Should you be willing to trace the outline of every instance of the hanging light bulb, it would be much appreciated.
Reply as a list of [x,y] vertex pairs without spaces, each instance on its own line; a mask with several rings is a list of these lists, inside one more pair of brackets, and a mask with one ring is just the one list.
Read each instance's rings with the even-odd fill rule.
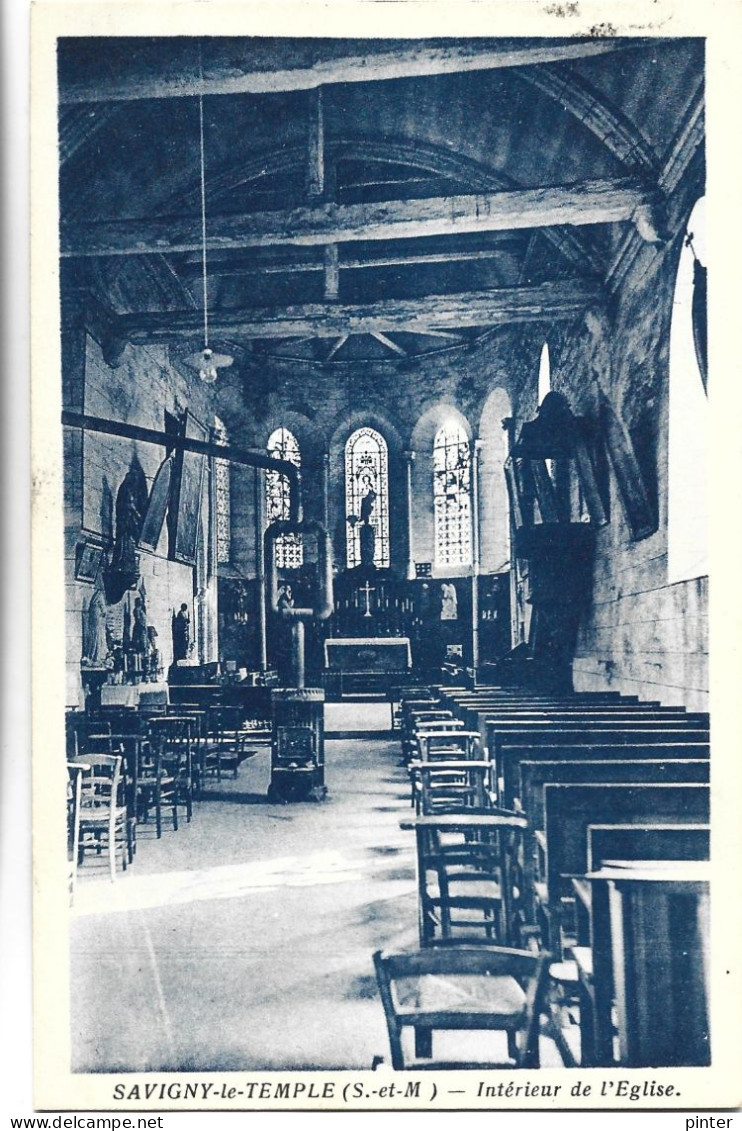
[[212,384],[217,380],[219,368],[225,368],[233,364],[233,358],[226,354],[215,354],[209,346],[208,303],[207,249],[206,240],[206,206],[203,90],[204,84],[201,48],[199,44],[199,63],[201,87],[199,93],[199,116],[201,207],[202,259],[202,279],[204,334],[204,344],[202,352],[185,357],[185,363],[198,371],[200,379],[205,383]]
[[218,372],[213,360],[213,351],[208,348],[204,348],[202,355],[202,361],[199,370],[200,379],[206,383],[210,384],[215,382],[218,376]]

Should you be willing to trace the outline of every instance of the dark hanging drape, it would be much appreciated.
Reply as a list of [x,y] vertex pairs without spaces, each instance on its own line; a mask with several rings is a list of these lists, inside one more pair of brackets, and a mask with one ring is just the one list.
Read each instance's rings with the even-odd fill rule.
[[707,393],[708,372],[707,351],[707,269],[694,257],[694,278],[692,308],[693,333],[696,356],[704,388]]

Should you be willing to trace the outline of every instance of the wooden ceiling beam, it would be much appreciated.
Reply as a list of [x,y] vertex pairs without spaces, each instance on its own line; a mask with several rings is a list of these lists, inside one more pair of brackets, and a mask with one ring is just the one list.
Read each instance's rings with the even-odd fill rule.
[[[532,287],[492,289],[447,295],[434,294],[416,298],[383,300],[362,304],[314,303],[210,312],[210,328],[215,337],[221,334],[270,339],[296,337],[341,338],[350,334],[385,334],[403,331],[417,333],[456,331],[466,328],[578,317],[588,309],[600,308],[604,300],[601,285],[580,280],[551,281]],[[117,317],[116,335],[140,344],[152,341],[169,341],[198,332],[201,328],[199,311],[147,312]]]
[[[325,360],[327,363],[334,358],[334,357],[349,339],[349,334],[342,334],[334,343]],[[298,339],[300,342],[302,339]]]
[[174,61],[164,57],[158,67],[137,71],[135,61],[127,75],[113,70],[93,82],[64,82],[60,90],[60,103],[67,104],[171,98],[195,96],[202,90],[205,95],[261,94],[315,89],[326,84],[370,82],[497,69],[567,61],[598,56],[642,43],[636,39],[585,37],[577,39],[526,40],[510,39],[458,42],[400,42],[374,50],[351,52],[341,56],[281,67],[257,67],[253,56],[241,63],[236,56],[233,42],[220,59],[218,46],[205,52],[203,83],[200,77],[196,47],[190,67],[180,58]]
[[[491,247],[466,250],[449,249],[432,252],[389,254],[369,257],[345,256],[338,261],[339,270],[373,269],[390,267],[419,266],[465,262],[483,262],[500,259],[504,255],[516,255],[518,250],[512,245],[515,240],[522,240],[525,248],[525,237],[509,237],[504,235]],[[210,275],[243,276],[253,274],[285,274],[321,272],[326,270],[326,264],[319,260],[306,259],[277,262],[253,261],[249,263],[210,261],[209,266]],[[202,269],[200,257],[179,265],[178,273],[188,277],[200,274]]]
[[407,351],[393,341],[386,335],[379,331],[372,331],[371,336],[381,344],[391,351],[404,358],[408,356]]
[[[207,245],[212,251],[283,245],[311,246],[354,241],[369,241],[549,227],[557,225],[588,225],[630,220],[656,203],[656,192],[633,178],[581,182],[573,185],[510,190],[488,193],[344,205],[328,203],[282,211],[213,216],[208,220]],[[64,257],[135,255],[192,251],[201,248],[201,229],[197,218],[174,217],[151,220],[95,221],[62,225],[61,250]]]

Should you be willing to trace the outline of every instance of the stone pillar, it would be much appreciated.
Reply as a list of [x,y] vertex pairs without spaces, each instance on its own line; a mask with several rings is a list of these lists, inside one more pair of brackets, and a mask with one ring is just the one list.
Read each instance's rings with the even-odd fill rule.
[[[516,531],[512,508],[509,501],[508,506],[509,540],[510,544],[510,568],[509,572],[510,586],[511,647],[516,648],[523,640],[522,628],[518,610],[518,570],[515,549]],[[501,423],[507,437],[508,458],[510,457],[514,443],[515,435],[515,421],[513,417],[505,417]]]
[[323,506],[322,514],[323,516],[322,521],[326,530],[329,530],[329,474],[330,458],[327,452],[322,457],[322,498]]
[[209,458],[208,471],[208,490],[209,512],[208,538],[207,575],[206,591],[207,595],[206,622],[206,663],[220,659],[220,650],[218,608],[218,551],[216,471],[216,461],[213,456]]
[[260,668],[261,672],[267,670],[266,601],[265,572],[265,562],[263,540],[263,536],[265,524],[265,472],[256,468],[254,473],[256,540],[255,548],[256,562],[256,573],[258,584],[258,609]]
[[415,452],[407,449],[403,454],[406,466],[406,502],[408,545],[408,557],[406,575],[408,580],[414,580],[416,576],[414,546],[412,475],[412,468],[415,457]]
[[480,453],[482,446],[482,441],[478,439],[473,441],[471,452],[471,496],[472,518],[472,658],[473,682],[476,687],[478,677],[479,659],[479,581],[480,557],[479,479]]

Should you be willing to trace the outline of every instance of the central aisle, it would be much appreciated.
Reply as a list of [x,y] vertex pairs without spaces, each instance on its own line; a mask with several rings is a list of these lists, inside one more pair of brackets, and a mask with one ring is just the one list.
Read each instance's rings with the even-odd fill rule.
[[374,949],[417,944],[414,837],[399,829],[399,819],[410,814],[406,774],[399,766],[399,744],[382,737],[329,740],[326,745],[328,802],[268,806],[269,750],[242,766],[238,779],[211,784],[206,798],[195,807],[192,824],[166,830],[158,843],[148,825],[139,831],[136,864],[113,885],[106,881],[104,864],[88,858],[80,870],[71,930],[73,1069],[77,1071],[322,1069],[371,1067],[375,1055],[388,1058],[388,1042],[371,959]]

